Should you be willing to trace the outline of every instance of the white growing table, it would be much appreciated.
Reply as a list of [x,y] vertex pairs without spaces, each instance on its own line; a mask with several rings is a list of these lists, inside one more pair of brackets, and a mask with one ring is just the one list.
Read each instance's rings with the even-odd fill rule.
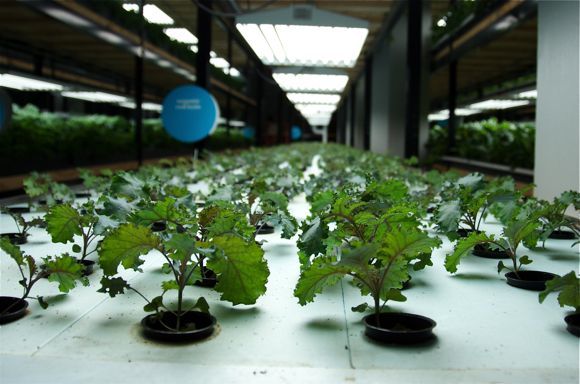
[[[90,276],[91,286],[77,288],[68,295],[60,295],[55,284],[43,281],[34,287],[33,294],[49,296],[55,304],[43,311],[35,300],[30,300],[29,314],[18,321],[0,326],[0,383],[163,383],[167,382],[218,383],[407,383],[579,383],[579,339],[567,332],[563,320],[567,311],[558,306],[555,294],[539,305],[537,293],[510,287],[496,271],[496,261],[474,257],[465,258],[453,277],[444,270],[443,259],[452,246],[447,240],[433,255],[434,266],[415,274],[412,288],[404,292],[409,301],[391,305],[397,310],[429,316],[438,322],[435,341],[421,346],[382,346],[366,338],[360,314],[351,312],[350,308],[366,300],[346,281],[318,296],[315,302],[301,308],[292,294],[300,272],[295,239],[283,240],[277,233],[257,237],[267,242],[264,248],[271,273],[266,294],[253,306],[234,306],[220,301],[215,291],[197,287],[188,288],[190,297],[206,296],[220,326],[210,339],[193,344],[169,345],[148,341],[139,334],[139,321],[145,316],[143,299],[132,293],[112,298],[98,292],[101,271]],[[528,253],[535,262],[528,268],[564,274],[573,269],[578,271],[579,253],[570,247],[571,241],[549,240],[545,251]],[[151,298],[160,292],[159,283],[166,277],[158,271],[163,259],[152,253],[144,266],[145,273],[124,272],[132,285]],[[34,229],[24,251],[38,258],[70,249],[71,244],[53,244],[45,230]],[[0,294],[19,296],[21,292],[15,263],[0,251]],[[289,204],[291,212],[301,221],[307,216],[309,207],[302,195]],[[1,215],[0,232],[11,231],[13,225],[9,217]],[[488,221],[483,229],[499,234],[499,224]]]

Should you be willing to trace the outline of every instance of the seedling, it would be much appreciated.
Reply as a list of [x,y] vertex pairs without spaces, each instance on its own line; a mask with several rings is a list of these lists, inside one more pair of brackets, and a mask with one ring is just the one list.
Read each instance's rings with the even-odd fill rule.
[[[33,286],[40,280],[47,277],[50,282],[58,283],[58,287],[61,292],[67,293],[75,287],[78,280],[84,285],[88,285],[88,280],[82,277],[82,267],[77,263],[75,259],[66,253],[56,257],[50,256],[43,259],[45,268],[39,268],[33,257],[29,255],[24,254],[19,247],[11,243],[8,239],[0,238],[0,247],[16,264],[22,279],[18,282],[23,288],[23,292],[20,300],[29,299]],[[45,310],[49,304],[41,296],[34,297]],[[2,315],[10,311],[13,306],[9,306],[0,313]]]
[[503,261],[499,261],[498,266],[498,273],[505,269],[512,271],[518,276],[522,266],[533,262],[527,255],[521,256],[517,255],[517,249],[522,242],[527,239],[534,239],[536,231],[540,224],[537,214],[524,214],[514,219],[503,229],[502,236],[496,239],[496,236],[476,232],[472,233],[466,238],[459,240],[456,245],[453,253],[447,256],[445,260],[445,268],[451,273],[455,273],[462,257],[470,253],[473,248],[477,245],[487,245],[494,249],[500,249],[506,252],[511,260],[512,264],[511,268],[504,265]]
[[[201,217],[199,221],[195,211],[171,198],[166,198],[132,214],[133,223],[123,224],[108,234],[103,241],[99,253],[99,261],[104,273],[100,292],[108,293],[112,297],[129,290],[134,291],[148,302],[143,309],[147,312],[155,312],[160,320],[165,312],[171,312],[177,319],[176,326],[164,325],[170,331],[182,331],[181,317],[194,308],[208,313],[209,307],[204,298],[198,298],[190,308],[184,308],[184,289],[199,280],[202,260],[207,260],[207,266],[217,274],[218,282],[215,288],[221,295],[221,299],[237,304],[253,304],[266,290],[266,284],[269,272],[261,247],[254,241],[249,241],[236,234],[218,230],[210,225]],[[140,271],[144,260],[140,256],[147,255],[152,258],[151,251],[162,256],[173,278],[161,283],[162,294],[150,300],[121,277],[117,275],[120,264],[123,268]],[[161,217],[169,224],[163,233],[153,233],[147,225]],[[165,296],[170,291],[177,291],[176,309],[166,304]],[[207,233],[205,241],[199,239],[198,232]],[[211,235],[220,231],[220,235]]]
[[42,218],[36,217],[30,220],[25,219],[21,214],[12,211],[3,207],[0,207],[0,211],[5,213],[9,215],[14,221],[16,228],[16,232],[21,240],[25,242],[29,231],[34,227],[38,227],[43,225],[44,221]]
[[556,277],[551,280],[546,282],[546,289],[539,294],[539,302],[542,304],[548,295],[555,292],[559,292],[557,299],[560,307],[565,307],[565,306],[573,308],[576,313],[580,313],[580,279],[574,271],[572,271],[567,274],[560,277]]
[[[351,276],[355,285],[359,288],[362,295],[371,295],[374,302],[374,311],[379,325],[379,315],[389,300],[402,301],[407,300],[400,291],[404,282],[409,279],[409,267],[418,270],[431,264],[430,256],[433,249],[442,244],[439,239],[429,237],[427,233],[418,229],[419,222],[413,207],[402,202],[405,198],[405,191],[398,182],[391,182],[372,184],[366,191],[358,196],[349,192],[348,188],[332,197],[325,194],[318,195],[320,199],[313,203],[312,215],[303,226],[303,233],[298,243],[302,267],[302,271],[294,292],[301,305],[313,302],[315,296],[326,288],[338,283],[344,276]],[[366,303],[352,309],[358,311],[364,311],[367,307]],[[360,201],[375,196],[369,201]]]

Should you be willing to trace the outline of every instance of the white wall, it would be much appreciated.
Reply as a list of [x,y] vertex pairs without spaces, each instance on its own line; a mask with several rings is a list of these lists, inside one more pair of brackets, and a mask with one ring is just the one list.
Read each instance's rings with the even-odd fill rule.
[[548,1],[544,0],[539,2],[538,15],[538,52],[537,83],[538,93],[536,119],[536,136],[534,180],[537,186],[535,193],[537,197],[550,200],[555,196],[566,190],[580,190],[580,133],[580,121],[579,74],[580,70],[579,53],[579,1]]

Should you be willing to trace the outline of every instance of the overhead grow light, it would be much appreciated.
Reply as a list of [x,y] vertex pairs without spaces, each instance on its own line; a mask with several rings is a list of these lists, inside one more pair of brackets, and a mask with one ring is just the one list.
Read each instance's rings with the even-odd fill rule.
[[468,108],[472,109],[487,110],[500,110],[505,109],[512,108],[525,105],[530,104],[530,100],[506,100],[494,99],[491,99],[475,103],[468,106]]
[[165,34],[172,39],[182,43],[194,45],[198,43],[197,37],[191,33],[188,29],[184,28],[167,28],[163,30]]
[[23,91],[60,91],[64,88],[61,84],[31,78],[17,75],[9,74],[0,74],[0,87],[3,87],[15,89]]
[[308,93],[288,93],[287,96],[290,101],[295,104],[329,104],[334,105],[338,104],[340,99],[340,95],[336,94]]
[[537,99],[537,90],[535,89],[531,90],[530,90],[518,93],[516,97],[526,99]]
[[[174,24],[174,20],[164,12],[160,8],[155,5],[151,4],[146,4],[143,9],[143,16],[149,23],[163,25],[170,25]],[[126,3],[122,5],[126,11],[139,12],[139,5],[135,3]]]
[[93,102],[114,103],[121,103],[129,101],[126,97],[118,95],[97,91],[96,92],[86,91],[69,91],[65,92],[61,92],[63,97],[71,98]]
[[348,81],[348,75],[342,75],[310,74],[278,73],[274,73],[273,76],[276,81],[285,92],[303,92],[307,91],[312,92],[334,92],[339,93],[343,91]]
[[242,16],[237,19],[236,27],[257,55],[265,64],[284,66],[299,66],[350,67],[354,66],[368,34],[368,22],[339,14],[321,10],[311,5],[297,5],[283,8],[258,12]]

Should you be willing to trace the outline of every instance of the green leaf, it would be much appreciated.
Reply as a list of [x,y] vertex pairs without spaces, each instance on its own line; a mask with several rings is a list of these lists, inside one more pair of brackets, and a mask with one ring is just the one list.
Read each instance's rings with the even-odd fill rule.
[[204,297],[200,297],[197,301],[193,308],[196,308],[205,313],[209,313],[209,305]]
[[525,255],[521,257],[520,256],[519,261],[520,265],[527,265],[532,263],[532,260],[527,256]]
[[[82,280],[82,276],[83,268],[82,264],[78,263],[76,259],[66,254],[51,260],[47,260],[45,264],[48,275],[48,280],[51,282],[57,282],[59,285],[59,290],[62,292],[67,293],[75,287],[77,281]],[[84,281],[83,285],[87,285]]]
[[37,296],[36,298],[38,302],[42,309],[47,309],[49,305],[44,299],[42,296]]
[[215,287],[216,291],[222,293],[220,299],[229,301],[235,304],[254,304],[259,296],[263,295],[266,291],[266,285],[270,271],[264,258],[263,259],[264,252],[258,244],[253,241],[246,241],[234,235],[225,235],[217,237],[213,240],[213,244],[216,248],[215,254],[208,260],[207,267],[213,270],[218,276],[218,282]]
[[501,259],[498,263],[497,268],[498,275],[502,270],[506,269],[511,270],[508,267],[507,268]]
[[121,263],[125,269],[133,268],[131,269],[138,270],[143,261],[139,256],[146,254],[153,249],[157,249],[160,243],[159,239],[153,234],[149,228],[137,226],[132,224],[124,224],[112,232],[103,240],[99,254],[99,262],[106,276],[111,276],[117,273],[117,268]]
[[74,244],[72,247],[72,251],[76,253],[80,253],[82,250],[81,246],[77,244]]
[[170,280],[166,281],[163,281],[161,284],[163,291],[174,290],[179,290],[179,284],[174,280]]
[[435,217],[439,230],[444,233],[453,232],[458,229],[459,221],[461,217],[460,202],[457,200],[452,200],[454,201],[445,202],[440,205],[437,210]]
[[175,234],[165,243],[168,250],[175,252],[169,255],[173,260],[185,261],[190,259],[192,254],[196,252],[196,238],[188,234],[182,233]]
[[10,242],[9,238],[0,236],[0,248],[6,253],[19,265],[24,265],[24,255],[20,248]]
[[303,270],[300,276],[294,291],[294,296],[298,298],[301,306],[313,301],[315,296],[320,293],[326,288],[330,287],[336,284],[351,270],[349,266],[333,264],[325,257],[315,258],[312,264]]
[[356,312],[362,313],[366,311],[369,307],[368,303],[363,303],[359,305],[354,307],[351,307],[351,311]]
[[179,213],[176,204],[176,200],[172,198],[167,198],[162,201],[157,201],[150,207],[136,212],[135,215],[137,218],[137,223],[144,225],[149,225],[157,221],[176,221],[179,217]]
[[460,263],[461,258],[467,254],[473,249],[475,245],[486,243],[493,241],[493,236],[489,236],[484,233],[479,233],[473,232],[466,238],[459,240],[456,245],[452,254],[447,255],[445,259],[445,267],[448,272],[453,273],[457,272],[457,267]]
[[45,218],[47,225],[47,230],[50,234],[53,242],[66,243],[73,240],[74,235],[81,235],[82,233],[81,217],[77,211],[68,204],[59,204],[61,205],[56,205],[50,208]]
[[116,295],[125,293],[125,289],[131,288],[127,281],[120,277],[113,278],[105,276],[103,276],[100,282],[102,287],[97,292],[108,293],[110,297],[115,297]]
[[536,215],[532,214],[527,217],[520,218],[517,220],[510,222],[507,227],[505,227],[503,231],[503,235],[507,238],[514,249],[515,250],[522,241],[532,235],[537,229],[540,225],[540,221]]
[[561,307],[568,306],[573,308],[578,312],[580,309],[580,280],[573,270],[565,275],[546,281],[546,289],[539,294],[539,302],[542,303],[548,295],[553,292],[559,292],[558,297],[558,302]]
[[302,234],[299,239],[297,245],[301,252],[302,253],[307,256],[322,254],[326,252],[326,247],[323,241],[328,235],[328,228],[326,224],[321,222],[320,217],[315,217],[309,224],[306,220],[302,226]]
[[144,311],[147,312],[156,312],[160,309],[159,308],[163,307],[163,298],[162,296],[158,296],[154,298],[150,302],[143,307]]

